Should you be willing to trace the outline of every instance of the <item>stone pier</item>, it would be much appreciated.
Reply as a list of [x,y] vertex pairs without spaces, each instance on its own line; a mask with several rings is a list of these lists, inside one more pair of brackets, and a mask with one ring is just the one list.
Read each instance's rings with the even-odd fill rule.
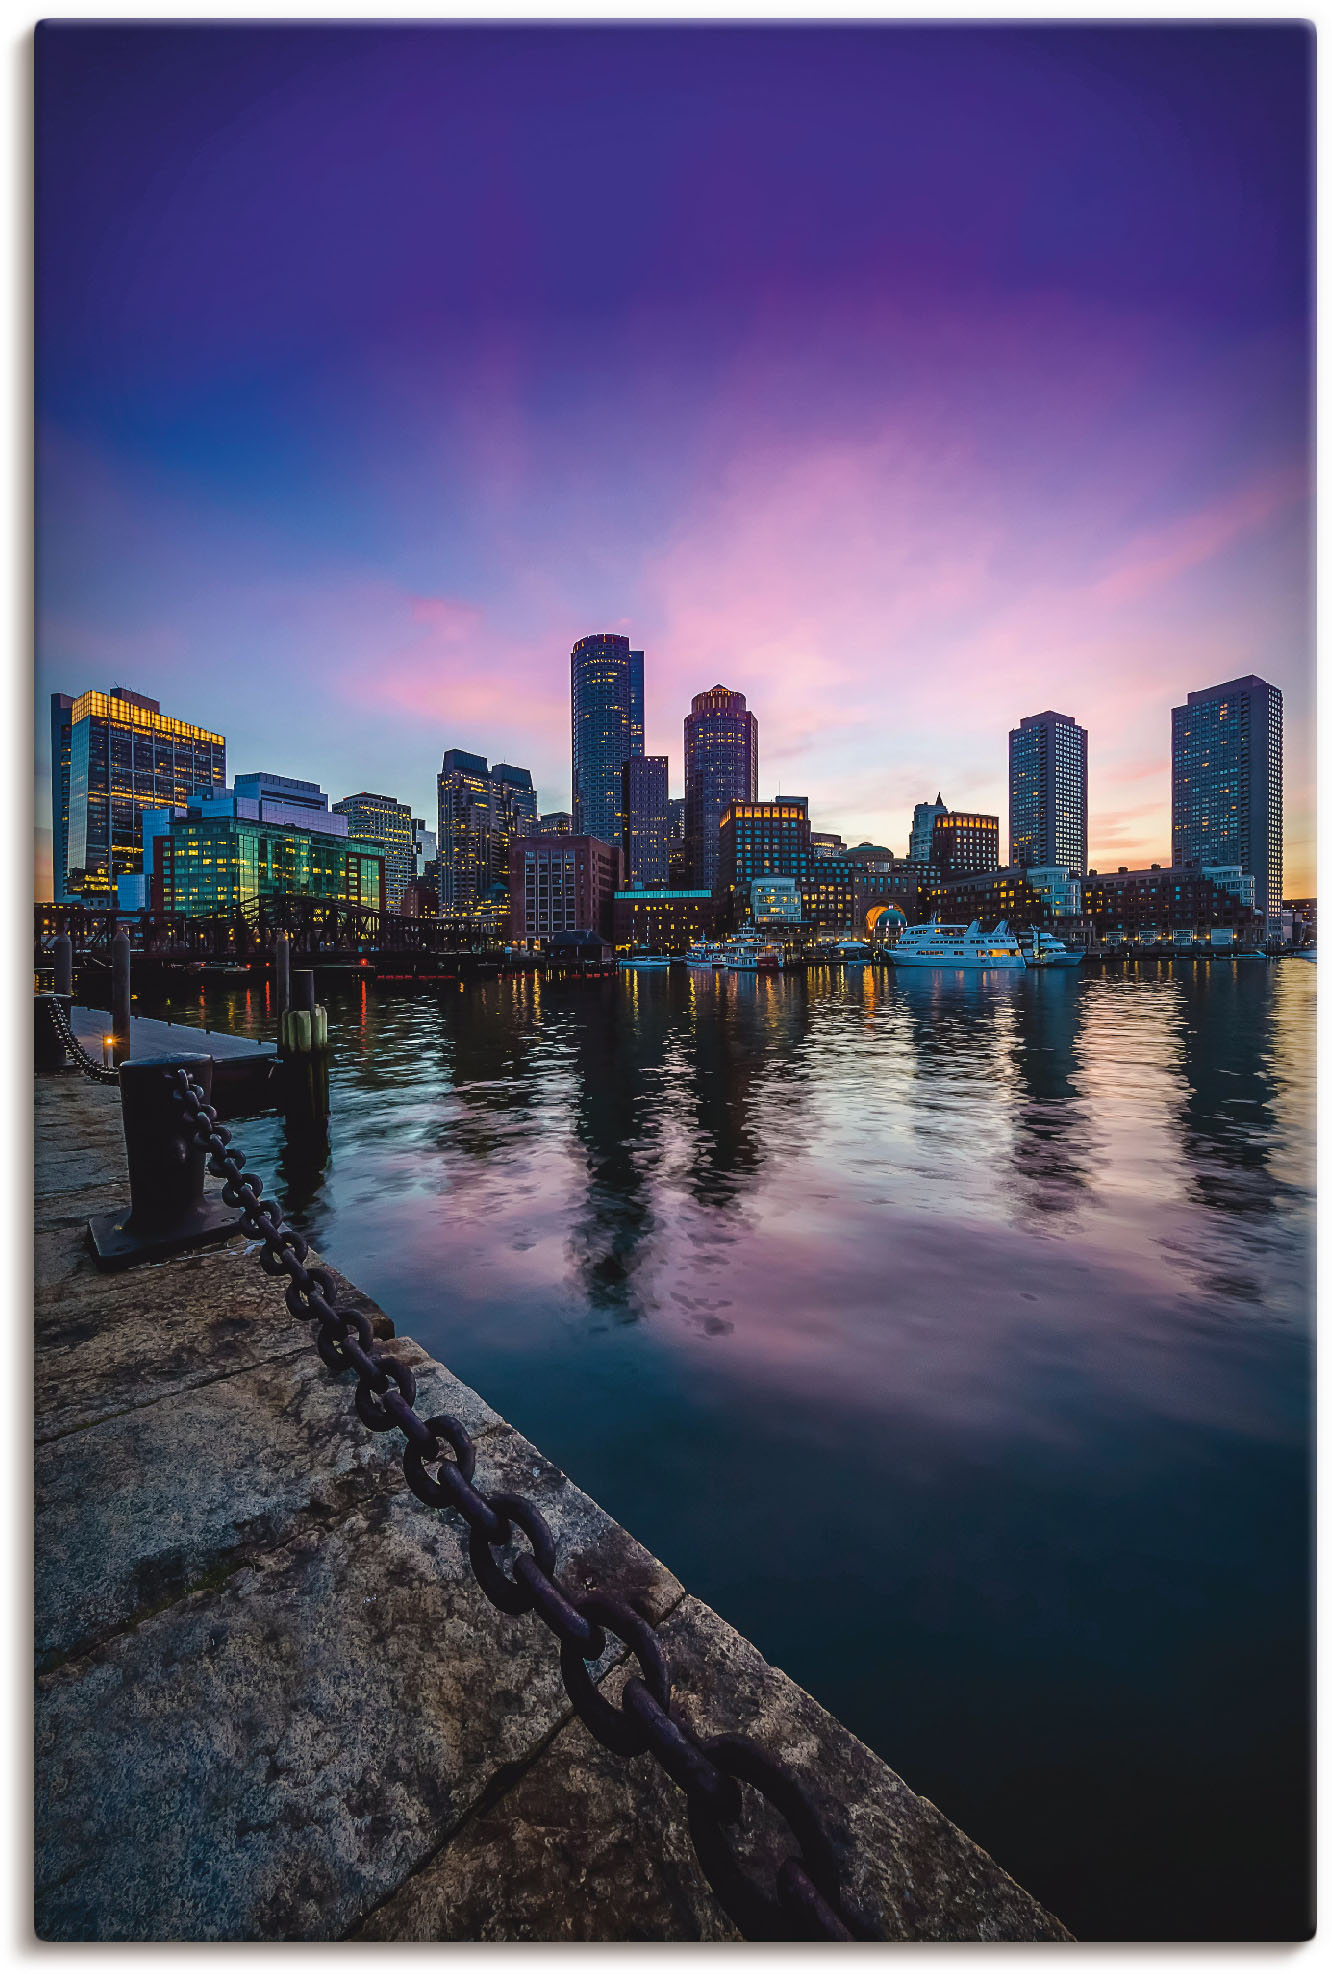
[[[128,1198],[118,1094],[65,1071],[36,1078],[36,1930],[44,1940],[717,1941],[738,1938],[692,1855],[682,1794],[646,1754],[627,1761],[603,1750],[572,1713],[545,1626],[496,1611],[473,1583],[459,1518],[423,1507],[404,1485],[396,1434],[371,1435],[352,1409],[353,1378],[332,1378],[244,1238],[111,1277],[94,1270],[85,1223]],[[1061,1940],[1067,1931],[934,1808],[683,1585],[478,1396],[401,1335],[394,1347],[416,1370],[421,1414],[453,1412],[477,1441],[479,1481],[532,1495],[556,1533],[563,1582],[621,1586],[661,1631],[681,1710],[698,1731],[751,1733],[796,1769],[826,1818],[849,1895],[887,1940]],[[358,1305],[390,1336],[390,1320],[333,1269],[340,1302]],[[614,1644],[593,1672],[613,1695],[628,1673]]]

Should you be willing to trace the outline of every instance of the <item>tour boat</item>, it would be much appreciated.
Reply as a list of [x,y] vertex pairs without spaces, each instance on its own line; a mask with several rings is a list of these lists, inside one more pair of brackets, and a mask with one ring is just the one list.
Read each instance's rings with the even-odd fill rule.
[[658,970],[670,968],[670,956],[654,954],[632,954],[621,959],[619,963],[622,968],[638,970]]
[[1023,970],[1027,963],[1018,942],[1011,933],[1007,921],[1001,921],[991,933],[983,933],[976,919],[968,926],[942,924],[934,918],[928,924],[906,927],[885,954],[894,967],[981,970]]
[[705,941],[696,941],[689,946],[686,956],[686,962],[690,967],[711,970],[719,963],[713,943]]
[[742,932],[732,936],[716,949],[716,964],[739,972],[779,971],[782,961],[780,948],[773,944],[763,944],[755,933]]
[[1060,939],[1035,927],[1031,932],[1022,935],[1021,946],[1027,967],[1050,967],[1069,968],[1079,966],[1084,956],[1081,950],[1071,949]]

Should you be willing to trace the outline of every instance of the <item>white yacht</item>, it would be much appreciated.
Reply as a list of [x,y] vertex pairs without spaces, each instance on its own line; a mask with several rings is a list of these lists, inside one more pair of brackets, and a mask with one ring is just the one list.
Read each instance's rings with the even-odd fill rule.
[[712,971],[718,964],[717,949],[712,942],[700,940],[694,942],[689,946],[686,957],[688,966]]
[[1069,968],[1079,966],[1084,956],[1081,950],[1070,949],[1064,941],[1037,927],[1021,936],[1021,948],[1028,967],[1048,967]]
[[991,933],[983,933],[976,919],[968,926],[942,924],[934,918],[927,925],[907,926],[885,952],[893,967],[980,970],[1022,970],[1027,963],[1017,939],[1011,933],[1007,921],[1001,921]]

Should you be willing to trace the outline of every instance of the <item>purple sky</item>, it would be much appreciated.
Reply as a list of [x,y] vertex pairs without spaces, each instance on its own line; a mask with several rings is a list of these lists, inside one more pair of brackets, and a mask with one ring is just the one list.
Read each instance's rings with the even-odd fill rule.
[[265,769],[394,793],[432,820],[439,755],[453,745],[532,767],[543,808],[569,805],[568,647],[581,634],[620,629],[647,650],[648,751],[668,753],[681,791],[681,722],[692,694],[718,681],[745,691],[760,720],[760,793],[807,792],[816,826],[904,848],[915,800],[1006,812],[1007,730],[1050,704],[1090,728],[1092,864],[1169,860],[1169,708],[1190,689],[1255,670],[1286,692],[1287,895],[1314,890],[1309,531],[1308,150],[1311,37],[1303,28],[171,28],[51,25],[38,31],[39,824],[48,822],[45,693],[124,683],[227,735],[229,772]]

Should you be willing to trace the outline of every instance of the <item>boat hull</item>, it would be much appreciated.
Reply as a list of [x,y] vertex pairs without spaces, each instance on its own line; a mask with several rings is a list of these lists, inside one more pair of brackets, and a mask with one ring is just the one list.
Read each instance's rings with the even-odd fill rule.
[[953,956],[900,955],[890,950],[887,956],[892,965],[903,970],[964,971],[971,972],[1026,971],[1026,963],[1022,956],[1002,956],[995,958],[981,959],[963,955]]

